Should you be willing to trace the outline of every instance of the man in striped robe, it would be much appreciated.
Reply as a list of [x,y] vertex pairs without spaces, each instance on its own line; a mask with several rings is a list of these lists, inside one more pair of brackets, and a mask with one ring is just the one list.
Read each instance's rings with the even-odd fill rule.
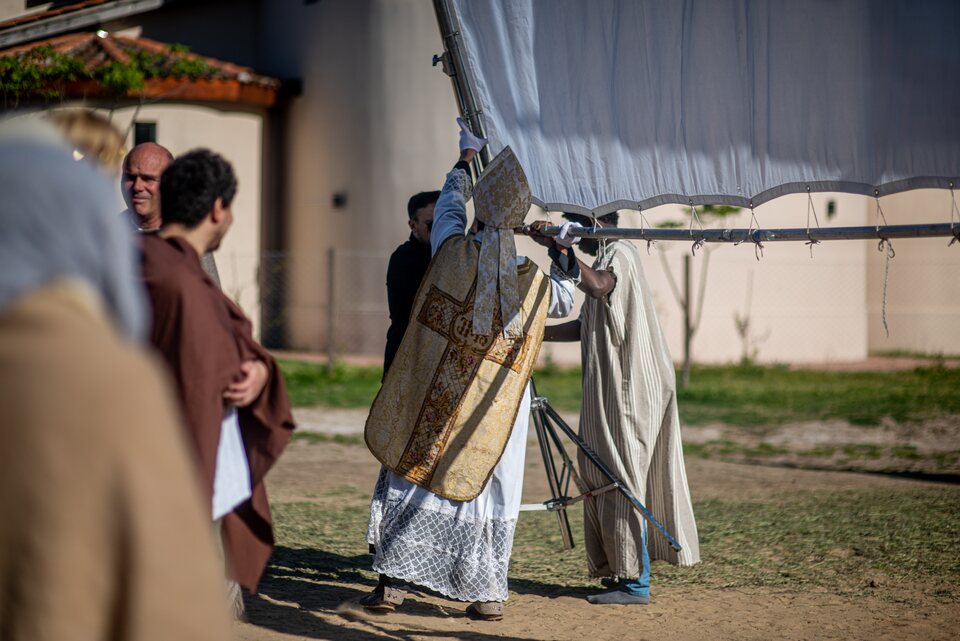
[[[662,559],[685,566],[699,562],[699,542],[683,462],[673,364],[656,315],[652,295],[647,285],[636,246],[623,239],[602,244],[592,239],[583,239],[578,246],[586,253],[598,256],[591,267],[578,260],[581,277],[578,287],[587,295],[578,320],[546,328],[545,340],[582,342],[583,398],[580,419],[580,436],[679,541],[683,551],[675,553],[664,538],[653,534],[648,540],[646,521],[620,492],[608,491],[585,502],[585,542],[590,576],[605,579],[608,591],[587,597],[591,603],[644,604],[650,601],[650,559]],[[593,489],[608,485],[608,480],[580,453],[579,466],[584,481]],[[603,227],[617,226],[617,212],[599,218],[596,222]],[[592,228],[595,220],[567,213],[567,218]]]

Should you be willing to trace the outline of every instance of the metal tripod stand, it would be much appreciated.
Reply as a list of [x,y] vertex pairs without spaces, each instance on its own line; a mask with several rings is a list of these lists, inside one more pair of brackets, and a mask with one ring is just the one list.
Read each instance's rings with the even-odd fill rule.
[[[548,510],[556,513],[565,549],[574,548],[574,542],[566,508],[573,504],[616,489],[665,537],[672,548],[677,551],[681,550],[680,544],[634,495],[624,482],[618,478],[600,458],[560,416],[549,404],[546,398],[538,395],[532,378],[530,382],[531,404],[531,413],[552,497],[543,503],[521,505],[521,510]],[[558,430],[564,434],[610,482],[605,486],[595,489],[589,489],[578,473],[560,438]],[[581,494],[574,497],[569,496],[570,482],[572,480]]]

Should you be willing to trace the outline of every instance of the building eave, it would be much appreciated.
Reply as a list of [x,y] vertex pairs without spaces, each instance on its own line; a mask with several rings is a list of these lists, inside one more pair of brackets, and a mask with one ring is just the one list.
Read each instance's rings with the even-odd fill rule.
[[117,0],[106,4],[40,19],[28,23],[7,28],[0,32],[0,48],[6,48],[64,33],[155,10],[166,4],[165,0]]
[[[124,97],[131,100],[140,100],[161,101],[165,103],[189,103],[234,104],[249,107],[269,109],[277,103],[278,87],[243,83],[234,79],[189,79],[172,77],[150,79],[146,80],[142,89],[128,92]],[[64,97],[88,99],[109,97],[113,100],[117,98],[101,85],[93,81],[76,81],[63,84]]]

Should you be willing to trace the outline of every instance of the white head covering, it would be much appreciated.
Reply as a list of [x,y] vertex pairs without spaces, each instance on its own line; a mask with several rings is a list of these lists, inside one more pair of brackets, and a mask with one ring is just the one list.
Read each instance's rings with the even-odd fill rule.
[[473,192],[474,205],[477,218],[484,223],[478,268],[473,324],[474,334],[489,335],[498,301],[504,335],[519,338],[523,333],[520,315],[515,241],[513,229],[521,225],[532,204],[532,195],[521,165],[508,145],[493,160],[484,170]]
[[64,277],[79,278],[97,292],[119,328],[132,338],[139,339],[145,335],[146,317],[143,292],[137,282],[139,270],[136,249],[130,232],[112,209],[114,187],[101,171],[88,163],[74,161],[66,147],[56,142],[56,136],[36,132],[34,123],[25,129],[14,123],[5,123],[0,129],[0,168],[0,314],[4,313],[19,297],[36,288]]

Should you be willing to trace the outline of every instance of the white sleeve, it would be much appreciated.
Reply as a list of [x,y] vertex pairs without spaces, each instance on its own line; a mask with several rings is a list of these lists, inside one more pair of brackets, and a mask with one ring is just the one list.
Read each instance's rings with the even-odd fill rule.
[[574,303],[575,284],[573,279],[572,279],[554,264],[551,264],[550,277],[551,292],[548,313],[548,317],[553,318],[560,318],[568,316],[573,309]]
[[432,255],[436,254],[443,242],[451,236],[456,234],[463,235],[467,226],[466,201],[472,196],[472,181],[468,172],[458,168],[455,168],[448,173],[440,195],[435,205],[433,222],[431,230],[431,245]]

